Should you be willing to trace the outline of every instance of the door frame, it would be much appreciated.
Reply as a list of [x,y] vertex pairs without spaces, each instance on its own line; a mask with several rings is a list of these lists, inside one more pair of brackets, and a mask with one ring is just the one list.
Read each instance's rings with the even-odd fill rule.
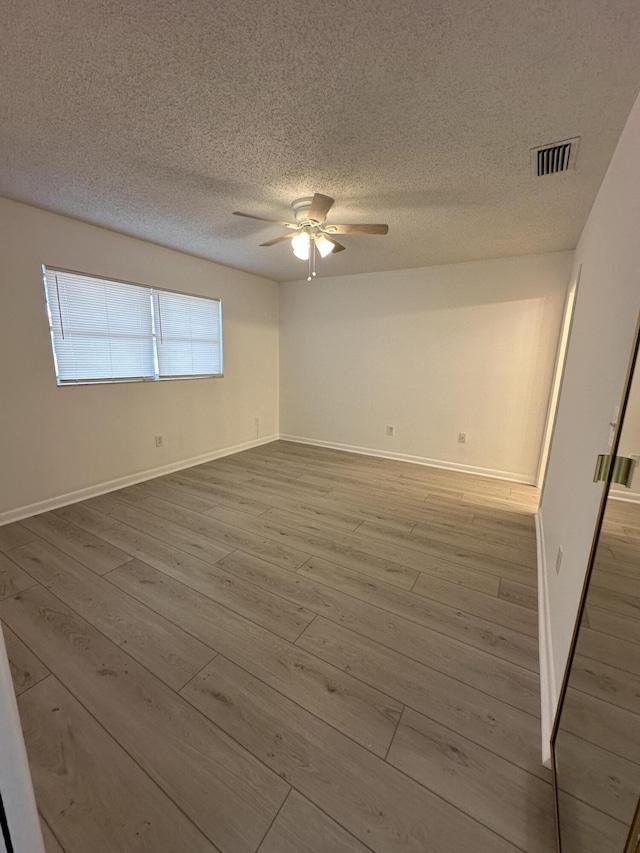
[[540,498],[541,503],[544,492],[544,486],[549,462],[550,450],[557,417],[558,404],[562,388],[567,355],[573,323],[582,265],[580,265],[567,290],[562,322],[556,355],[554,371],[550,392],[535,484],[537,488],[541,489]]

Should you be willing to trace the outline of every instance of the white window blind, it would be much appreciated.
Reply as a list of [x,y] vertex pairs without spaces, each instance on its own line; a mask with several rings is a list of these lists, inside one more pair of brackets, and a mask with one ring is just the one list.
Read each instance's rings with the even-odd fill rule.
[[155,373],[149,289],[55,270],[46,270],[45,277],[50,311],[52,332],[59,384],[105,381],[117,381],[153,378]]
[[222,373],[221,318],[220,302],[167,291],[154,291],[157,349],[159,374],[161,378],[200,375],[217,375]]
[[49,268],[43,267],[57,380],[58,385],[185,378],[222,375],[222,338],[220,301]]

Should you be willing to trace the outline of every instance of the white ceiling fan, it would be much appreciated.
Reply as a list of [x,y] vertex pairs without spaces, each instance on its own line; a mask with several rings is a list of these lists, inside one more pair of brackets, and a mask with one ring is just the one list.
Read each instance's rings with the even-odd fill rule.
[[299,198],[292,205],[295,222],[291,223],[279,220],[275,220],[236,211],[234,215],[281,225],[292,230],[293,233],[270,240],[259,245],[267,247],[290,240],[294,255],[300,259],[309,261],[309,270],[308,281],[315,275],[315,261],[316,249],[323,258],[333,252],[343,251],[345,247],[333,238],[335,234],[365,234],[384,235],[388,233],[388,224],[325,224],[327,216],[334,203],[334,199],[316,192],[312,197]]

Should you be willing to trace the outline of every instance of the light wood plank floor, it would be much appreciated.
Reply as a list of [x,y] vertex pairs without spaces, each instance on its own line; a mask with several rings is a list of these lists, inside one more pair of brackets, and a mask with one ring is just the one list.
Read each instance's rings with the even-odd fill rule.
[[37,798],[50,851],[70,853],[367,853],[551,853],[555,846],[550,778],[540,761],[534,512],[539,495],[533,487],[284,442],[274,443],[0,528],[0,607]]

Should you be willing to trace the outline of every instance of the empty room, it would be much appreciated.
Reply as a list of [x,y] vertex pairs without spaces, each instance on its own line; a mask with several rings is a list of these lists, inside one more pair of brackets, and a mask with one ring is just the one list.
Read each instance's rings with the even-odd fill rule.
[[306,6],[259,2],[6,0],[1,11],[0,263],[0,853],[639,853],[640,829],[640,380],[635,371],[640,344],[640,6],[635,2],[334,2]]

